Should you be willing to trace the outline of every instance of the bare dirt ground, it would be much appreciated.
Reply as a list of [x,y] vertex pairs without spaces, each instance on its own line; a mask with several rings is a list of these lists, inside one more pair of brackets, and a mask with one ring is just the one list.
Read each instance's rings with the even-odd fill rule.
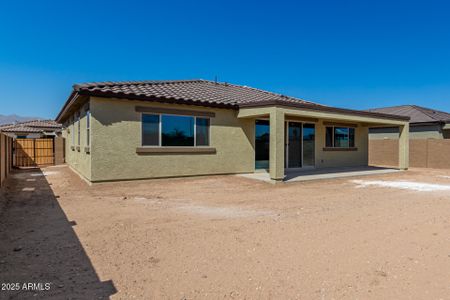
[[[15,173],[9,181],[0,201],[6,202],[0,216],[0,282],[52,282],[48,291],[0,291],[0,298],[21,299],[25,297],[95,299],[252,299],[450,299],[450,191],[444,187],[450,185],[450,170],[432,170],[418,169],[400,173],[274,185],[234,176],[226,176],[155,180],[88,185],[67,167],[63,166]],[[421,184],[419,190],[411,188],[411,182]],[[420,189],[427,184],[441,188]],[[408,181],[405,185],[391,182]]]

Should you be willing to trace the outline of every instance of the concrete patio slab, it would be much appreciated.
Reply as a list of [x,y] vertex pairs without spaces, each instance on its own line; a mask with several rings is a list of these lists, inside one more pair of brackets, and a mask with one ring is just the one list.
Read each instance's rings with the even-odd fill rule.
[[[284,182],[291,182],[306,181],[326,179],[340,178],[347,177],[364,176],[399,172],[402,170],[390,168],[372,167],[350,167],[344,168],[342,167],[340,168],[309,169],[307,170],[287,170],[285,175]],[[270,174],[265,171],[260,171],[250,174],[240,174],[236,176],[238,176],[273,183],[274,181],[270,179]]]

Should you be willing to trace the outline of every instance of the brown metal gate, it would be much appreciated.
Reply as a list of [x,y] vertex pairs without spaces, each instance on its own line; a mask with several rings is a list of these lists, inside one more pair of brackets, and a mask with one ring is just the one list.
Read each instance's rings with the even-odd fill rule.
[[53,138],[26,139],[19,139],[21,138],[15,140],[14,145],[14,167],[30,167],[42,165],[50,165],[54,164],[54,142]]

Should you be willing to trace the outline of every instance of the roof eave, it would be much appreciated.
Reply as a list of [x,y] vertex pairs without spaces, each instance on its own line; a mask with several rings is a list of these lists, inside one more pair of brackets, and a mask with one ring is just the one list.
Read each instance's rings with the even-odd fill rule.
[[70,95],[69,96],[61,110],[55,119],[56,122],[61,123],[63,122],[63,118],[65,114],[76,99],[78,96],[78,92],[74,89]]
[[443,121],[427,121],[423,122],[410,122],[410,126],[418,126],[435,125],[445,125],[445,122]]
[[180,104],[184,104],[191,105],[212,107],[234,109],[238,109],[238,105],[234,104],[216,103],[204,101],[197,101],[190,99],[185,99],[166,97],[160,97],[141,95],[107,92],[97,91],[93,91],[79,90],[78,94],[92,97],[113,98],[128,100],[132,100],[149,101],[165,103]]
[[286,102],[277,100],[270,101],[258,102],[247,103],[239,105],[239,108],[251,108],[273,106],[280,106],[300,108],[308,110],[331,112],[342,114],[352,114],[361,116],[372,117],[394,120],[409,121],[411,117],[409,117],[371,112],[355,110],[339,108],[326,106],[301,103]]

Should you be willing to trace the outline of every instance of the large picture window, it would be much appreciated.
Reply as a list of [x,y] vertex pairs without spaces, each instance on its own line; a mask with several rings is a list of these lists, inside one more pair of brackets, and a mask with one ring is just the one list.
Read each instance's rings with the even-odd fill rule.
[[209,118],[190,116],[155,114],[142,114],[142,145],[145,146],[193,146],[209,146],[210,141],[209,134],[210,121]]
[[161,135],[162,139],[161,144],[163,146],[194,146],[194,117],[184,116],[162,115],[161,126]]
[[343,127],[326,127],[326,147],[333,148],[355,148],[355,128]]

